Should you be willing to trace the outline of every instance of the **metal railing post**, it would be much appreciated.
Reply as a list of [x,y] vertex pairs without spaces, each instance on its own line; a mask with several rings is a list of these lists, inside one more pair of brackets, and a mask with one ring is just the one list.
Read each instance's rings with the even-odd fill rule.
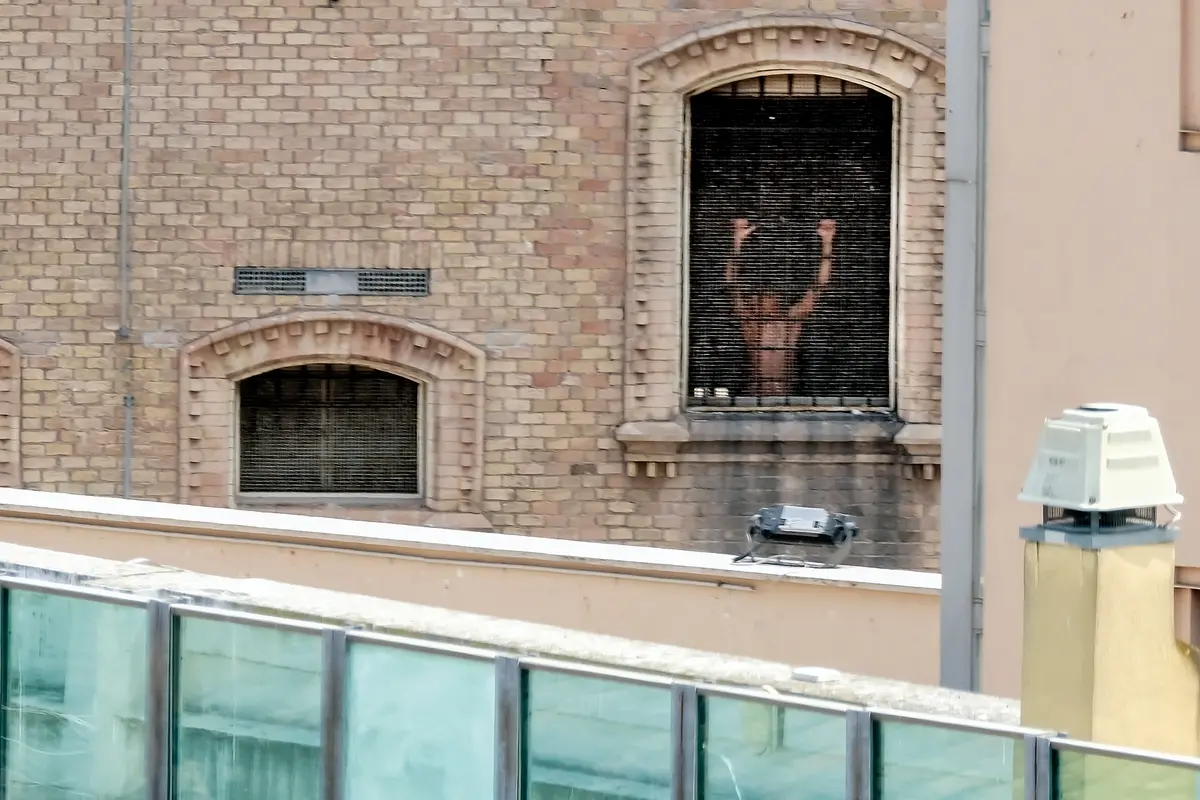
[[699,695],[696,685],[677,683],[671,687],[671,709],[672,765],[671,794],[672,800],[696,800],[696,784],[699,750]]
[[346,632],[342,629],[330,629],[322,632],[323,658],[321,717],[321,764],[322,800],[341,800],[343,789],[344,741],[344,719],[347,648]]
[[170,793],[170,765],[172,756],[171,715],[171,674],[173,639],[171,605],[167,602],[152,599],[147,606],[147,630],[146,651],[147,660],[146,715],[145,724],[147,797],[151,800],[168,800]]
[[1052,800],[1056,795],[1056,772],[1055,757],[1050,738],[1045,736],[1041,736],[1036,739],[1035,747],[1036,771],[1036,790],[1033,800]]
[[870,711],[855,709],[847,712],[846,717],[847,741],[846,756],[846,800],[874,800],[874,772],[875,750],[874,722]]
[[521,789],[522,725],[524,691],[522,671],[518,658],[498,657],[495,661],[496,700],[495,789],[494,795],[496,800],[519,800]]

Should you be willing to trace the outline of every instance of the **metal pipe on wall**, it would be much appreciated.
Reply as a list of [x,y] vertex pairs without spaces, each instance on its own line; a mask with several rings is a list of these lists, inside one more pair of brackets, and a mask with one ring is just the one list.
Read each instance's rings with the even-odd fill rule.
[[979,691],[983,596],[983,392],[986,322],[984,271],[985,163],[989,0],[949,0],[947,12],[946,151],[947,189],[943,284],[942,470],[941,485],[941,589],[940,678],[944,687],[970,691]]
[[[131,108],[133,57],[133,0],[124,0],[123,45],[120,166],[119,191],[118,269],[119,322],[116,337],[118,343],[131,343],[131,186]],[[127,498],[132,496],[132,469],[134,409],[132,352],[124,352],[121,356],[121,371],[124,377],[122,471],[122,495]]]

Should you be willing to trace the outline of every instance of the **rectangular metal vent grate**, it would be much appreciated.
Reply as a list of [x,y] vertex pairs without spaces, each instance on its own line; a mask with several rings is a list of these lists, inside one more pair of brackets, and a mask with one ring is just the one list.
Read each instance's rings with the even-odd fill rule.
[[359,294],[401,295],[410,296],[425,296],[429,294],[429,272],[425,270],[366,270],[357,272]]
[[430,270],[424,269],[349,270],[343,269],[288,269],[253,267],[236,267],[234,279],[234,293],[241,295],[382,295],[424,297],[430,294]]
[[306,279],[304,270],[240,268],[235,271],[235,294],[305,294]]

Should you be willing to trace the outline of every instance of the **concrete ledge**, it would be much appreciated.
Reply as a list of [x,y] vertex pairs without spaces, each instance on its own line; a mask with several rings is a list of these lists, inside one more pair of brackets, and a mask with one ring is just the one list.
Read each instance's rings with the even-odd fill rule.
[[806,415],[790,413],[762,413],[713,412],[701,414],[688,414],[688,422],[691,442],[746,442],[799,443],[806,442],[889,443],[904,426],[904,422],[879,415],[834,413]]
[[690,440],[690,434],[686,425],[680,421],[639,421],[637,422],[626,422],[619,426],[615,434],[617,440],[624,443],[680,444]]
[[711,412],[690,412],[675,420],[627,422],[618,427],[615,438],[627,445],[645,445],[652,444],[680,446],[687,443],[712,442],[793,442],[900,443],[906,429],[916,429],[902,441],[924,445],[932,439],[940,446],[940,425],[907,425],[901,421],[881,414],[715,411]]
[[520,566],[697,581],[748,587],[755,582],[793,582],[910,593],[939,594],[942,577],[936,573],[856,567],[825,570],[734,564],[728,555],[662,548],[590,542],[275,513],[13,489],[0,489],[0,524],[7,518],[108,528],[332,548],[501,567]]

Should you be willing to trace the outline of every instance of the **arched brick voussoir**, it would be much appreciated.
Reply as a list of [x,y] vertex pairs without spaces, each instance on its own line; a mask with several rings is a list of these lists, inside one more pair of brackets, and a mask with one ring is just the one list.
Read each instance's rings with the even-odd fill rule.
[[728,73],[744,74],[755,65],[762,65],[764,69],[816,65],[876,77],[880,87],[899,93],[912,89],[924,75],[944,84],[945,68],[943,54],[898,33],[851,21],[820,17],[768,15],[733,21],[684,35],[631,62],[631,81],[634,91],[684,93],[706,89],[723,82]]
[[16,345],[0,338],[0,487],[20,487],[22,483],[20,463],[21,397],[21,367],[20,352]]
[[465,380],[483,382],[486,368],[484,352],[470,342],[423,324],[386,315],[351,311],[303,311],[249,320],[217,331],[188,343],[183,352],[184,365],[191,378],[215,377],[236,380],[270,369],[277,364],[306,359],[317,361],[363,361],[395,366],[433,380]]

